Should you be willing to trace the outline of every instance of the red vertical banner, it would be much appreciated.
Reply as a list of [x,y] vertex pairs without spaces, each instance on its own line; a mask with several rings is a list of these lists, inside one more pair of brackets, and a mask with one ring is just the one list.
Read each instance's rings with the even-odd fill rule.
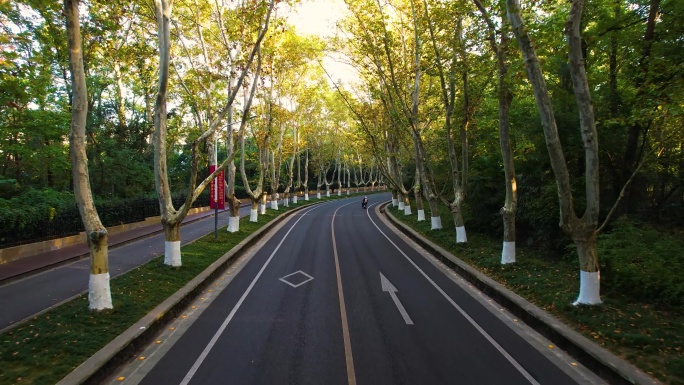
[[[215,209],[218,204],[218,209],[225,209],[224,192],[224,170],[221,170],[216,176],[210,183],[210,208]],[[209,168],[209,174],[213,173],[217,166],[210,165]]]
[[221,170],[216,179],[218,182],[218,198],[217,200],[218,204],[218,208],[222,210],[225,209],[225,191],[224,174],[224,170]]

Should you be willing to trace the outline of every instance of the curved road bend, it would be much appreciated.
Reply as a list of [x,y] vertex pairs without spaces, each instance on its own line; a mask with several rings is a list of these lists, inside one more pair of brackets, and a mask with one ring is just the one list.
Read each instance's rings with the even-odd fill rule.
[[[54,305],[72,298],[88,289],[90,261],[86,258],[81,260],[59,266],[0,286],[0,331],[19,321],[33,316]],[[114,277],[124,273],[164,253],[164,232],[109,250],[110,277]],[[185,225],[181,229],[181,245],[186,244],[214,231],[214,217],[210,216],[204,219]],[[219,213],[219,226],[226,226],[228,218],[227,211],[223,211]],[[239,210],[242,217],[249,214],[250,207],[244,207]]]
[[464,284],[387,227],[372,209],[378,198],[371,199],[371,210],[362,210],[358,198],[331,202],[304,210],[280,225],[230,272],[224,275],[228,280],[212,284],[217,292],[207,293],[135,360],[113,377],[113,383],[136,384],[529,384],[601,384],[599,379],[556,349],[548,349],[548,342],[487,301],[485,297]]

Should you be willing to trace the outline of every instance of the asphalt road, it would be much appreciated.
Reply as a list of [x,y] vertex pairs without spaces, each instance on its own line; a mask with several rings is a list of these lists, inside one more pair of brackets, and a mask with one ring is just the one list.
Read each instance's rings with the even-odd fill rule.
[[279,226],[248,255],[244,257],[148,348],[113,377],[113,383],[136,384],[527,384],[595,384],[601,381],[495,305],[386,226],[373,209],[380,198],[373,196],[369,210],[362,210],[358,198],[330,202],[301,211]]
[[[0,330],[20,321],[33,316],[55,305],[68,300],[88,290],[90,261],[87,257],[81,260],[70,263],[18,280],[0,286],[0,302],[2,309],[0,313]],[[164,253],[164,234],[162,233],[109,250],[109,259],[110,277],[114,277],[124,273]],[[186,244],[214,231],[214,216],[184,225],[181,229],[181,245]],[[228,219],[228,211],[221,211],[219,215],[219,226],[226,226]],[[241,217],[249,214],[249,207],[242,207],[240,213]]]

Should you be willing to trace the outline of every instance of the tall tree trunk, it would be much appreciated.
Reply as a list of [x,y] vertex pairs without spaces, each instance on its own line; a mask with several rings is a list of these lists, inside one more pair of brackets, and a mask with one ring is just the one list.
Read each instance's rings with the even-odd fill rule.
[[351,171],[348,163],[346,163],[346,181],[347,191],[347,195],[350,195],[351,189]]
[[512,263],[516,262],[516,226],[517,201],[517,186],[513,155],[510,144],[509,133],[509,113],[512,97],[505,79],[507,69],[502,57],[499,61],[499,70],[500,74],[499,87],[499,119],[500,145],[504,169],[506,193],[504,205],[501,209],[504,231],[503,237],[502,264]]
[[293,190],[293,203],[297,203],[299,193],[302,186],[301,177],[301,160],[299,148],[299,131],[295,125],[295,142],[296,148],[295,155],[296,153],[297,176],[297,180]]
[[416,170],[415,180],[413,188],[414,194],[414,198],[416,202],[416,206],[418,221],[425,221],[425,213],[422,194],[424,193],[421,187],[421,178],[418,170]]
[[465,200],[467,187],[468,169],[468,152],[467,129],[468,131],[471,115],[471,110],[469,94],[468,67],[467,54],[463,37],[462,19],[460,16],[457,22],[458,26],[458,31],[457,35],[458,41],[458,51],[460,55],[461,67],[461,75],[463,90],[462,121],[460,127],[461,158],[460,183],[454,185],[454,199],[451,203],[451,210],[456,230],[456,243],[463,243],[467,242],[466,230],[462,214],[462,206]]
[[337,174],[337,182],[338,190],[337,195],[340,196],[342,195],[342,166],[340,162],[340,156],[338,153],[337,161],[336,159],[337,165],[336,167],[338,171]]
[[309,171],[308,173],[309,167],[309,149],[307,145],[304,166],[304,200],[307,201],[309,200],[309,191],[308,187]]
[[322,170],[319,170],[317,174],[316,196],[318,198],[316,199],[321,199],[321,186],[323,185],[322,180],[322,175],[321,177]]
[[236,168],[234,160],[236,150],[235,143],[236,145],[235,134],[232,129],[233,121],[233,109],[231,107],[227,115],[227,141],[226,145],[228,157],[232,157],[233,159],[226,168],[226,175],[225,184],[226,198],[230,213],[227,231],[233,233],[239,231],[239,221],[240,217],[239,212],[241,202],[235,195]]
[[69,55],[69,66],[71,74],[72,88],[72,107],[70,141],[70,149],[74,187],[74,192],[82,221],[86,231],[87,241],[90,253],[89,308],[95,310],[112,309],[112,304],[108,260],[108,234],[106,229],[102,224],[93,201],[90,186],[88,170],[88,161],[85,149],[86,138],[85,131],[87,115],[87,94],[86,81],[83,63],[83,56],[79,17],[78,1],[72,0],[65,0],[64,7]]
[[[250,183],[247,177],[245,165],[245,136],[244,134],[247,124],[248,117],[252,101],[259,81],[253,80],[250,89],[250,96],[244,95],[244,110],[240,125],[240,134],[239,138],[240,154],[240,173],[243,185],[251,202],[250,217],[250,222],[257,222],[258,218],[258,201],[263,193],[264,178],[265,172],[262,152],[269,142],[265,141],[259,149],[260,153],[259,170],[259,178],[255,190],[252,190]],[[257,69],[255,75],[255,80],[259,77],[261,70],[261,53],[259,49],[257,53]]]
[[[517,208],[517,187],[515,175],[514,160],[509,137],[510,126],[509,121],[509,113],[513,95],[510,91],[507,79],[508,67],[506,53],[509,42],[509,33],[505,17],[502,18],[502,29],[497,33],[496,28],[487,11],[479,0],[473,0],[482,14],[488,28],[489,34],[488,39],[496,57],[499,77],[498,94],[500,146],[504,168],[506,193],[504,205],[499,212],[502,216],[504,232],[501,264],[515,263],[516,259],[515,245],[516,237],[515,225]],[[496,40],[497,34],[501,36],[500,44]],[[501,14],[506,12],[502,9]]]
[[124,87],[120,64],[118,60],[114,59],[114,69],[117,85],[117,114],[119,122],[118,129],[118,136],[122,143],[124,143],[126,138],[126,131],[127,123],[125,113],[125,108]]
[[529,80],[532,85],[540,114],[550,160],[558,188],[561,228],[571,236],[578,249],[580,264],[580,292],[575,304],[600,304],[600,277],[596,252],[596,235],[599,205],[598,142],[592,106],[584,67],[580,33],[580,23],[583,4],[583,0],[573,0],[565,30],[569,48],[569,61],[573,87],[580,115],[580,125],[585,155],[585,181],[586,209],[582,217],[578,218],[575,214],[569,176],[559,137],[554,114],[546,85],[533,44],[524,25],[518,0],[507,0],[508,16],[524,57]]
[[278,204],[278,200],[279,196],[278,191],[278,181],[279,179],[277,171],[276,173],[276,168],[279,168],[280,164],[276,165],[276,160],[275,153],[271,152],[271,171],[272,169],[271,176],[271,209],[275,210],[279,210]]
[[173,207],[168,179],[166,154],[167,145],[166,141],[167,131],[167,100],[170,55],[170,34],[171,2],[166,0],[155,0],[155,8],[158,27],[158,40],[160,61],[158,90],[156,99],[154,116],[155,126],[154,139],[155,149],[154,153],[155,169],[155,183],[160,203],[161,222],[166,234],[165,243],[165,254],[164,263],[171,266],[181,266],[180,243],[180,237],[173,237],[174,227],[179,226],[178,213]]
[[[265,197],[263,190],[265,169],[262,161],[259,162],[259,178],[256,186],[254,190],[251,187],[246,174],[245,161],[245,145],[244,134],[240,138],[241,155],[240,164],[240,171],[243,184],[252,204],[250,214],[250,222],[257,222],[258,218],[258,211],[259,201],[263,195]],[[243,125],[247,124],[243,118],[242,126]],[[252,87],[256,87],[256,82],[254,82]]]
[[[283,198],[283,203],[284,207],[289,207],[289,203],[292,198],[294,194],[290,192],[293,187],[294,177],[293,169],[294,171],[294,161],[296,154],[293,154],[289,161],[288,168],[288,182],[284,189]],[[297,203],[294,200],[293,203]]]

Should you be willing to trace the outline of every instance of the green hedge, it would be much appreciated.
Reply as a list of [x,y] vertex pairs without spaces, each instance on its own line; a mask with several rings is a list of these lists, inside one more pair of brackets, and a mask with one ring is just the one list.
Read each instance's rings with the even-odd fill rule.
[[[31,189],[18,196],[8,200],[0,198],[0,248],[4,248],[29,243],[68,236],[77,234],[84,230],[73,193]],[[156,196],[147,196],[127,199],[95,197],[95,202],[100,218],[104,225],[108,227],[128,223],[142,221],[147,217],[160,216],[159,205]],[[206,191],[194,202],[193,207],[209,206],[209,195]],[[178,208],[184,201],[186,196],[178,194],[173,197],[174,205]]]
[[620,217],[612,226],[610,233],[600,235],[598,241],[598,254],[601,267],[602,291],[616,291],[630,298],[646,301],[650,303],[676,306],[684,305],[684,246],[684,240],[681,234],[669,234],[659,230],[651,225],[625,217]]

